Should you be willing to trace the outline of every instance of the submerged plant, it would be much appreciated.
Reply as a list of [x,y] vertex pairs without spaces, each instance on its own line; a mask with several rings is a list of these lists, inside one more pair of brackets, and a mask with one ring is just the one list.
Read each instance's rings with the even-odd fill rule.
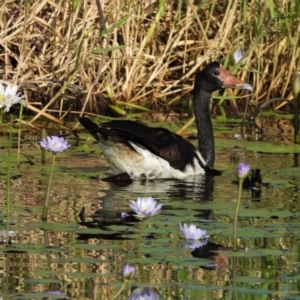
[[49,203],[50,193],[55,161],[56,155],[58,152],[62,152],[64,151],[71,146],[65,139],[60,137],[54,136],[50,137],[47,137],[40,142],[40,146],[46,150],[51,152],[53,153],[52,160],[51,168],[49,178],[48,186],[45,203],[43,209],[42,220],[45,221],[47,220],[48,207]]
[[142,226],[139,234],[134,247],[134,250],[137,250],[138,247],[142,236],[142,234],[145,228],[147,218],[155,216],[161,212],[161,207],[162,209],[163,204],[157,204],[156,200],[155,200],[151,197],[140,198],[140,196],[136,201],[132,200],[130,200],[130,204],[129,204],[132,209],[136,214],[136,216],[142,219],[143,219]]
[[208,239],[209,235],[207,235],[206,231],[200,228],[197,228],[196,225],[192,224],[189,225],[185,223],[182,225],[183,224],[179,224],[178,228],[178,232],[181,238],[191,240],[203,240]]

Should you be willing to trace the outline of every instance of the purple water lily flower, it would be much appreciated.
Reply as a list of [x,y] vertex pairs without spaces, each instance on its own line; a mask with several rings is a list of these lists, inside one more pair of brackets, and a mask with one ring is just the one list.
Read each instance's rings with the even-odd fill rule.
[[135,273],[135,267],[130,265],[126,264],[123,269],[123,272],[122,272],[124,279],[130,280],[131,279],[132,279]]
[[3,107],[5,107],[4,112],[9,112],[10,109],[12,105],[19,103],[22,99],[23,101],[24,96],[20,96],[20,93],[17,93],[18,89],[18,87],[17,85],[13,85],[7,84],[7,86],[5,89],[2,83],[0,83],[0,109]]
[[193,224],[187,225],[189,224],[184,223],[183,225],[179,223],[178,232],[181,238],[185,239],[196,240],[201,240],[208,239],[209,235],[207,235],[206,231],[202,229],[198,228]]
[[62,152],[64,151],[71,146],[65,139],[61,137],[55,136],[50,137],[48,136],[40,142],[40,146],[46,150],[55,153]]
[[157,204],[156,200],[155,200],[151,197],[142,198],[138,197],[136,201],[134,200],[130,200],[130,204],[129,204],[133,211],[136,213],[137,217],[144,218],[148,218],[156,215],[160,213],[163,204]]
[[142,287],[134,290],[134,291],[127,300],[159,300],[161,299],[160,296],[156,290],[157,289],[155,289],[151,287]]
[[242,180],[243,180],[249,176],[250,170],[250,165],[244,162],[240,162],[237,168],[236,175],[237,179]]

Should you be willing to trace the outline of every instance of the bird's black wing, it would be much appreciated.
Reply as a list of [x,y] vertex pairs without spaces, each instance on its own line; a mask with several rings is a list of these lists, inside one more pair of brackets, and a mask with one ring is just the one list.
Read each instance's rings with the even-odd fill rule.
[[79,119],[80,122],[98,141],[100,133],[103,139],[110,137],[113,141],[124,144],[126,146],[135,149],[130,145],[129,141],[138,145],[140,145],[154,154],[168,161],[173,168],[183,171],[188,163],[193,166],[195,157],[203,168],[205,168],[195,153],[197,150],[194,145],[177,134],[170,131],[164,128],[160,128],[150,127],[142,123],[126,120],[117,120],[103,123],[98,126],[89,119],[84,117]]

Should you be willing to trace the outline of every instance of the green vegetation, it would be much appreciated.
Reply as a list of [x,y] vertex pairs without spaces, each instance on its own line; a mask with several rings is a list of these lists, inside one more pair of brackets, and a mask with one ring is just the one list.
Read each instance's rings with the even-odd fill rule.
[[[125,116],[131,113],[144,112],[146,107],[155,112],[174,112],[184,96],[192,90],[194,73],[211,60],[218,60],[227,66],[230,54],[238,49],[243,49],[246,53],[234,72],[240,77],[254,86],[254,103],[259,104],[273,97],[280,97],[292,99],[291,85],[294,75],[300,68],[299,34],[300,20],[300,4],[299,0],[265,1],[250,0],[206,1],[192,1],[186,0],[170,1],[164,0],[150,1],[60,1],[23,1],[18,2],[12,1],[3,1],[0,10],[2,19],[0,36],[2,80],[18,84],[26,97],[28,110],[32,112],[31,124],[41,116],[61,124],[66,116],[78,114],[82,111],[92,114],[107,114],[112,113]],[[239,104],[240,100],[233,97],[230,101]],[[229,94],[227,99],[237,94]]]

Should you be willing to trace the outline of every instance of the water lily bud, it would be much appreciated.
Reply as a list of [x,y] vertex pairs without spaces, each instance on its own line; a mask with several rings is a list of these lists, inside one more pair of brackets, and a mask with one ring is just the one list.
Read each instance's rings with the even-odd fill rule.
[[133,277],[135,273],[135,267],[130,265],[126,264],[123,269],[123,275],[124,279],[129,280],[131,280]]
[[242,180],[248,177],[250,172],[250,165],[248,165],[248,164],[244,162],[240,162],[237,169],[236,174],[236,176],[238,180]]
[[300,72],[297,72],[294,79],[292,87],[292,91],[295,99],[300,93]]

